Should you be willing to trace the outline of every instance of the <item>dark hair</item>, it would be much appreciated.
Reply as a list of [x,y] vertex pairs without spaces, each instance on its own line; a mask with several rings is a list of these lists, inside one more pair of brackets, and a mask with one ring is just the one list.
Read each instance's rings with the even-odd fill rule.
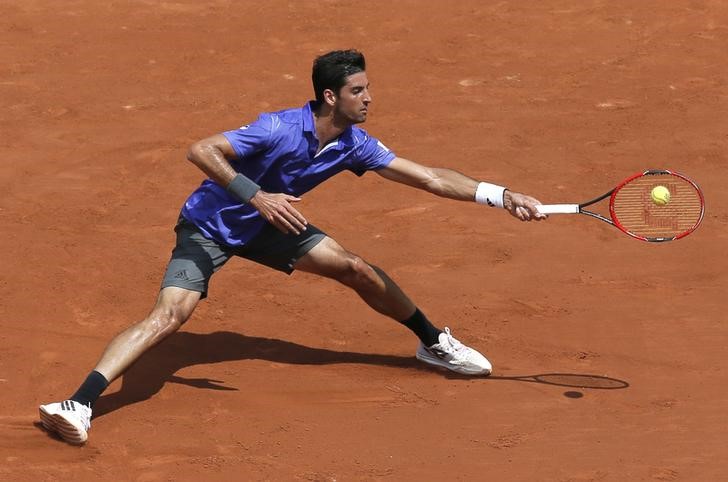
[[312,79],[316,100],[320,102],[324,101],[323,94],[324,90],[329,89],[338,94],[340,90],[346,83],[346,78],[351,75],[360,72],[365,71],[365,59],[362,53],[353,49],[348,50],[342,50],[332,51],[318,57],[313,61]]

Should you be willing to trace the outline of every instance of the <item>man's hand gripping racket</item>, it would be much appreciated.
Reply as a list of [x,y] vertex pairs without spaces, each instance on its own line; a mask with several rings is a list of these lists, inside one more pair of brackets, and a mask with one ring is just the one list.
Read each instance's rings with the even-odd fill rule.
[[[704,217],[704,197],[697,184],[681,174],[667,170],[649,170],[629,177],[612,190],[590,201],[579,204],[556,204],[535,206],[539,212],[545,214],[583,214],[599,219],[612,225],[634,238],[650,242],[662,242],[676,240],[688,235],[698,227]],[[609,217],[583,209],[609,197]]]

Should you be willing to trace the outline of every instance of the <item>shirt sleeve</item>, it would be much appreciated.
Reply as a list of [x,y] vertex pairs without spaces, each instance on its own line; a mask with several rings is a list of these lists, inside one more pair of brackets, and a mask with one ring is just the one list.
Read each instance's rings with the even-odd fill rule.
[[350,170],[360,177],[367,171],[372,170],[377,170],[388,166],[389,164],[396,156],[392,151],[376,138],[368,136],[361,146],[357,150],[356,157],[356,161]]
[[254,123],[244,125],[237,129],[222,133],[230,143],[239,158],[243,159],[247,156],[264,150],[270,146],[273,127],[273,120],[271,114],[262,113]]

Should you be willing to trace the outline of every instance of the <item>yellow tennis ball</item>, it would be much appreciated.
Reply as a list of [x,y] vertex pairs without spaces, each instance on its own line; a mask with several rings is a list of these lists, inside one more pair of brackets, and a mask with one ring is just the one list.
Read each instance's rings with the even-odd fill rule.
[[667,205],[670,201],[670,192],[665,186],[659,185],[652,189],[651,194],[652,201],[656,204],[662,206]]

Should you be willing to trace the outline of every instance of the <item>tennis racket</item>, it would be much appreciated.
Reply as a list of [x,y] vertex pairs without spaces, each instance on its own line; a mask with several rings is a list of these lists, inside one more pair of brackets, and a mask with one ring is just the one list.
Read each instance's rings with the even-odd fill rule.
[[[537,209],[544,214],[584,214],[601,220],[616,227],[633,238],[650,242],[662,242],[676,240],[686,236],[696,230],[704,217],[704,197],[697,184],[683,175],[669,170],[648,170],[627,178],[612,190],[590,201],[579,204],[560,204],[538,205]],[[584,209],[590,206],[609,197],[609,217]],[[670,195],[666,203],[653,200],[653,190],[659,186],[666,187]]]

